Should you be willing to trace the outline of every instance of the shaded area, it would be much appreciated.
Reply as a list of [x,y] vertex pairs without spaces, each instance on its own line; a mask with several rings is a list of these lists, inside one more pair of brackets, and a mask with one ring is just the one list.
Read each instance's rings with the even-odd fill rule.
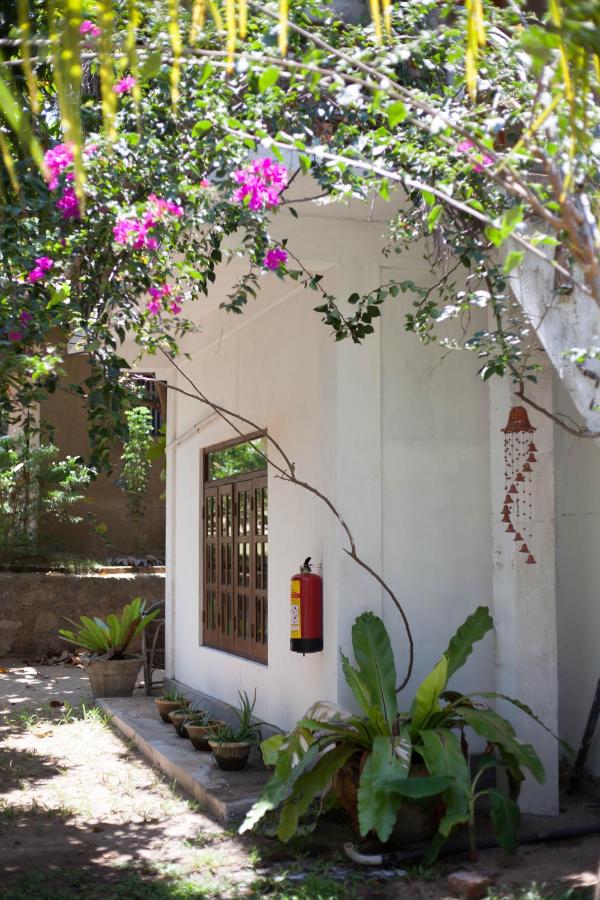
[[[323,819],[316,832],[283,845],[265,833],[239,836],[234,827],[225,828],[216,823],[198,803],[185,796],[141,758],[131,743],[114,733],[102,713],[89,705],[89,689],[83,671],[48,667],[48,671],[18,666],[0,676],[0,899],[5,900],[69,900],[80,897],[170,900],[191,897],[206,898],[269,897],[287,900],[337,900],[343,898],[385,900],[400,898],[419,900],[446,896],[447,872],[469,865],[464,858],[445,862],[430,872],[412,871],[408,880],[394,870],[374,871],[353,867],[342,853],[343,842],[354,838],[343,815],[334,813]],[[494,898],[583,900],[590,895],[600,852],[600,838],[558,843],[549,847],[523,847],[512,861],[497,851],[482,854],[480,864],[495,878]],[[595,784],[586,785],[567,816],[598,815]],[[547,886],[525,893],[510,886],[535,882]]]

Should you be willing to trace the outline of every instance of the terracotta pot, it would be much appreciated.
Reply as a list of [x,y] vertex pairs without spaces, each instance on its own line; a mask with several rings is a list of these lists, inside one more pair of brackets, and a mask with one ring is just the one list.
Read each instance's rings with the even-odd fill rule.
[[209,745],[218,766],[225,771],[232,771],[244,769],[249,757],[252,746],[251,742],[225,742],[221,743],[217,741],[209,740]]
[[169,713],[180,710],[184,710],[188,704],[183,700],[167,700],[163,698],[155,698],[155,703],[161,718],[165,723],[170,724]]
[[185,710],[179,709],[169,713],[169,720],[174,727],[178,735],[183,738],[187,738],[188,736],[185,726],[185,720],[189,717],[189,713]]
[[118,697],[126,697],[131,695],[135,686],[138,675],[143,664],[142,656],[127,655],[122,658],[106,660],[98,659],[91,659],[86,662],[86,669],[88,674],[93,695],[95,698]]
[[212,720],[204,726],[187,723],[186,730],[192,744],[196,750],[207,752],[211,750],[209,742],[210,738],[219,728],[224,726],[224,722],[217,720]]
[[[396,822],[390,840],[402,844],[429,840],[436,833],[439,823],[445,812],[444,805],[439,799],[433,798],[421,804],[404,802],[399,809]],[[369,753],[355,753],[335,776],[333,782],[333,788],[340,804],[350,817],[355,831],[359,833],[357,796],[360,776]],[[410,777],[425,777],[428,773],[424,766],[412,765],[410,772]]]

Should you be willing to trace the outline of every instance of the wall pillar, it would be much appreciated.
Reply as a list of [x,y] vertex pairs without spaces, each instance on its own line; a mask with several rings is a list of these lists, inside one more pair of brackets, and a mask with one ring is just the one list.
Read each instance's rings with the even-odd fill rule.
[[[531,436],[537,448],[537,461],[532,467],[532,492],[531,551],[538,563],[529,565],[501,517],[505,495],[504,429],[511,406],[520,405],[509,378],[497,378],[490,381],[490,435],[493,562],[493,614],[495,626],[496,656],[495,679],[496,691],[526,703],[555,734],[558,730],[558,678],[555,549],[554,441],[552,421],[530,408],[526,409],[536,432]],[[542,786],[529,775],[522,788],[520,806],[523,811],[541,814],[558,814],[558,744],[549,734],[522,712],[504,701],[498,701],[497,710],[512,722],[520,739],[533,745],[542,761],[546,772],[546,782]],[[527,392],[544,408],[552,410],[553,402],[551,367],[546,365],[536,384],[528,385]]]
[[[381,442],[381,361],[380,320],[375,320],[375,333],[368,336],[362,345],[357,345],[348,340],[336,344],[336,466],[337,480],[335,496],[338,509],[347,522],[354,537],[359,555],[380,574],[382,569],[381,497],[382,485]],[[342,549],[348,542],[341,528],[337,527],[338,552],[337,559],[338,644],[352,657],[351,628],[357,616],[368,609],[382,617],[382,590],[374,579],[354,562]],[[379,283],[380,267],[358,259],[337,271],[337,296],[341,300],[355,291],[369,290]],[[356,705],[338,664],[338,702],[345,707]]]

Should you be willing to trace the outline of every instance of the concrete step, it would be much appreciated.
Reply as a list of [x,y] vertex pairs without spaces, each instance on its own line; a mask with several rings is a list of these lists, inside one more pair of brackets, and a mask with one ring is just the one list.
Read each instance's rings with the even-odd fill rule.
[[142,697],[97,699],[95,704],[112,717],[112,724],[133,741],[150,762],[159,768],[202,805],[202,809],[224,825],[241,819],[258,798],[269,777],[268,771],[264,768],[258,749],[253,749],[248,765],[244,770],[237,772],[226,772],[219,769],[213,761],[212,754],[196,751],[189,740],[179,737],[172,726],[164,723],[160,718],[153,697]]

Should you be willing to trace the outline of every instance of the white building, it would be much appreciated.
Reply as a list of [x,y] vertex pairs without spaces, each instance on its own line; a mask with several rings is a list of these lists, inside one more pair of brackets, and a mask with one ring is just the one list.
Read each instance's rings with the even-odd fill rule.
[[[415,636],[415,672],[401,697],[407,709],[417,685],[439,658],[455,628],[479,605],[489,605],[496,626],[450,685],[466,691],[495,690],[518,697],[573,746],[578,746],[599,673],[600,617],[597,613],[596,587],[600,581],[600,452],[594,443],[573,438],[530,409],[538,458],[532,474],[532,550],[538,564],[527,565],[501,518],[504,498],[504,426],[514,400],[509,382],[484,383],[475,376],[476,359],[468,353],[452,353],[442,360],[440,348],[422,346],[402,325],[411,300],[406,294],[385,302],[374,333],[360,346],[335,342],[313,309],[319,296],[275,275],[263,276],[260,296],[238,317],[218,308],[243,268],[230,265],[195,314],[202,330],[186,339],[180,366],[211,400],[252,420],[278,440],[296,465],[297,475],[329,495],[351,527],[361,556],[390,583],[405,608]],[[339,666],[339,647],[349,653],[351,626],[357,614],[370,608],[383,618],[393,639],[399,675],[406,669],[407,644],[398,613],[373,580],[346,556],[342,529],[320,499],[278,478],[275,472],[248,474],[244,483],[205,483],[207,451],[238,436],[212,409],[183,394],[170,391],[168,416],[167,603],[168,674],[183,684],[234,704],[238,689],[257,690],[257,716],[287,728],[318,698],[353,705]],[[381,252],[389,205],[303,205],[299,220],[284,213],[273,221],[274,237],[289,237],[289,247],[309,269],[325,274],[324,285],[340,299],[394,278],[435,283],[418,251],[387,259]],[[268,533],[246,541],[224,540],[218,563],[232,553],[232,636],[223,617],[210,629],[211,588],[207,588],[207,503],[220,491],[225,500],[266,486],[268,494]],[[324,650],[304,657],[289,650],[290,579],[307,555],[321,561],[324,587]],[[507,712],[523,738],[534,743],[548,770],[546,786],[526,783],[522,806],[533,811],[557,812],[558,745],[544,731],[515,710]],[[545,406],[571,412],[570,401],[550,372],[531,391]],[[247,552],[255,572],[245,588],[233,563]],[[192,390],[184,378],[172,369],[159,372],[173,387]],[[600,775],[600,737],[592,749],[590,765]],[[247,598],[247,636],[239,617]],[[268,540],[268,579],[261,580]],[[216,607],[223,585],[215,573]],[[264,635],[260,616],[267,609]]]

